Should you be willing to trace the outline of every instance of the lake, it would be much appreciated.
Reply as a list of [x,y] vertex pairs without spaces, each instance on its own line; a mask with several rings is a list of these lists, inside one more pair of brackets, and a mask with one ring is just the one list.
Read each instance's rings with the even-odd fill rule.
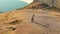
[[4,12],[11,11],[16,9],[26,7],[24,6],[28,5],[28,3],[18,0],[0,0],[0,12]]

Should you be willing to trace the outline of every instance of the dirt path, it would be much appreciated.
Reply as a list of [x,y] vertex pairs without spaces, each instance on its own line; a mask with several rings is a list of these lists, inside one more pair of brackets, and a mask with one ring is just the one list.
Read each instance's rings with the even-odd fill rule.
[[60,34],[60,25],[59,27],[60,23],[60,18],[56,16],[52,16],[49,14],[52,14],[48,11],[50,10],[41,10],[43,11],[39,10],[34,10],[36,11],[38,11],[34,13],[34,11],[32,9],[33,13],[30,13],[28,11],[28,15],[30,17],[28,18],[30,21],[33,14],[35,15],[34,18],[34,23],[38,25],[42,25],[44,27],[50,28],[50,30],[53,31],[48,34]]

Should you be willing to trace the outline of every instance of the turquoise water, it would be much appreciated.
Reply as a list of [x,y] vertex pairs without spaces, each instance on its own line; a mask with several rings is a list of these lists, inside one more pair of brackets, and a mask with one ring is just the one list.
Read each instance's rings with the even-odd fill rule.
[[0,12],[4,12],[11,11],[16,9],[21,8],[27,5],[28,5],[28,3],[18,0],[0,0]]

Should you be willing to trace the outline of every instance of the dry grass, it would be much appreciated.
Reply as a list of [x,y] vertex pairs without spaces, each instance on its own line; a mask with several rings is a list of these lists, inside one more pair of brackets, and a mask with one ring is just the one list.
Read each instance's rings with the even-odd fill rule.
[[[58,13],[59,12],[59,10],[55,10],[55,9],[47,9],[45,10],[45,9],[23,9],[23,10],[15,10],[11,12],[7,12],[7,13],[0,14],[0,24],[1,24],[0,28],[3,29],[3,32],[1,32],[1,30],[0,31],[1,34],[60,34],[60,27],[59,26],[60,26],[60,18],[59,18],[60,17],[59,15],[60,15],[60,13]],[[35,16],[34,16],[34,22],[31,22],[31,18],[33,13]],[[30,8],[36,4],[37,7],[40,3],[38,2],[33,5],[31,5],[31,7]],[[9,27],[16,27],[17,29],[13,31],[12,28],[9,28]],[[59,16],[59,17],[56,17],[56,16]],[[48,29],[48,28],[51,28],[51,29]],[[39,4],[37,5],[37,3]],[[34,22],[36,22],[36,24]],[[7,29],[7,30],[4,30]],[[8,27],[8,28],[7,27]]]

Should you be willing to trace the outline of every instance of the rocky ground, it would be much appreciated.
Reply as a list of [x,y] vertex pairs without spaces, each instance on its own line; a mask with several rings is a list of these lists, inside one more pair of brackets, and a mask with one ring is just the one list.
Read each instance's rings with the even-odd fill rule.
[[[0,15],[0,34],[60,34],[60,16],[59,11],[55,10],[43,9],[23,9],[21,10],[15,10],[10,12],[2,13]],[[34,15],[33,22],[30,20],[32,20],[32,16]]]

